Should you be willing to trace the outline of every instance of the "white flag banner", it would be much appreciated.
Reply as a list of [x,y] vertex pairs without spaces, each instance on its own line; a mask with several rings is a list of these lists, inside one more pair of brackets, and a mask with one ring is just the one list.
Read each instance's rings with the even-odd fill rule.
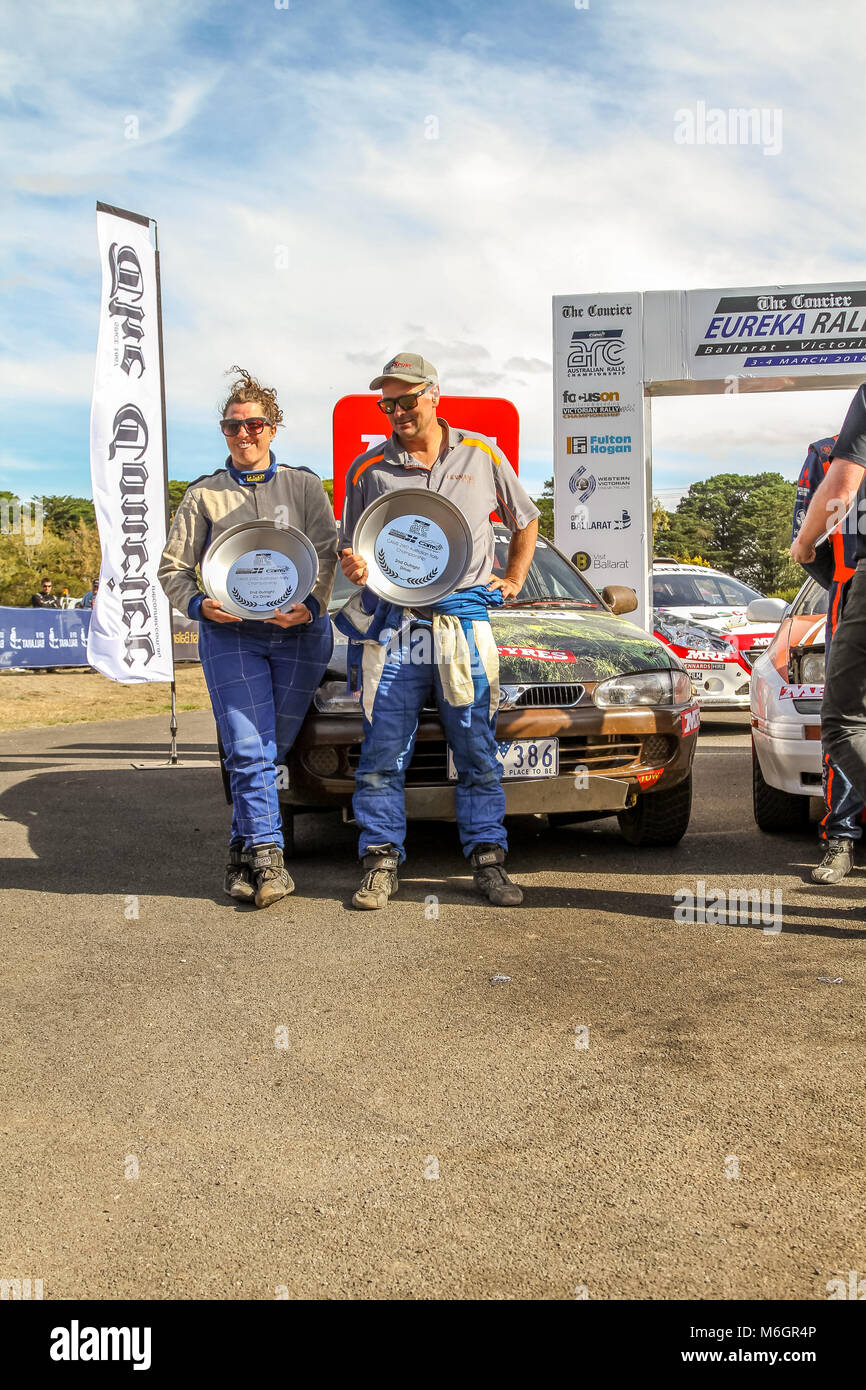
[[148,219],[97,204],[97,223],[102,286],[96,368],[91,413],[91,471],[94,502],[102,552],[99,593],[94,605],[87,646],[88,662],[104,675],[123,683],[173,680],[173,663],[170,606],[156,575],[166,536],[162,382],[156,257]]

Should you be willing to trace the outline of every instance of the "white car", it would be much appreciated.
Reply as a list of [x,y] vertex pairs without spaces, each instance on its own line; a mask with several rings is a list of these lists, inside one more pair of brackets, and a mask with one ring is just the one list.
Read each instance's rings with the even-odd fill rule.
[[[746,615],[749,605],[763,596],[731,576],[703,566],[656,560],[653,565],[654,635],[671,648],[691,675],[696,696],[703,709],[735,710],[748,708],[752,664],[772,642],[779,617],[751,623]],[[783,602],[769,601],[777,604],[777,615],[784,610]]]
[[768,650],[754,663],[751,685],[750,714],[751,718],[754,816],[763,831],[786,831],[803,827],[809,819],[809,797],[822,797],[821,703],[824,691],[825,629],[828,594],[814,579],[808,579],[788,609]]

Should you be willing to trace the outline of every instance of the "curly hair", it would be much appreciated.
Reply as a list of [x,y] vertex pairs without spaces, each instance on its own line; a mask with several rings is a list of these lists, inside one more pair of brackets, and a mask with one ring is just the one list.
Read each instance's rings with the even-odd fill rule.
[[275,428],[283,422],[283,413],[279,406],[274,388],[264,386],[238,365],[232,365],[225,374],[236,373],[237,377],[231,386],[230,393],[224,402],[221,411],[222,418],[230,406],[238,403],[257,402],[261,404],[264,415]]

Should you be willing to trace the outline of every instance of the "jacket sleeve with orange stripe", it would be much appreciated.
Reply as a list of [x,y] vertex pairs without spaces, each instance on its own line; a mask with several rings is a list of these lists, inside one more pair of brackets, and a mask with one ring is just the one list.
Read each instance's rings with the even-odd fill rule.
[[505,526],[512,530],[523,530],[533,520],[540,516],[540,512],[520,482],[514,469],[504,454],[497,449],[498,465],[494,464],[494,480],[497,503],[497,512]]
[[383,456],[380,448],[378,453],[366,453],[355,459],[346,473],[345,496],[339,531],[338,547],[341,552],[345,548],[351,548],[355,526],[365,508],[363,475],[368,465],[380,460]]

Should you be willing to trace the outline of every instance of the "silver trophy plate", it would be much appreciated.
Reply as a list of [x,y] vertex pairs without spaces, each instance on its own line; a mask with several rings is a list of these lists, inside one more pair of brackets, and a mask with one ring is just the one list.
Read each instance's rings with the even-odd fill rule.
[[314,587],[318,574],[318,556],[314,546],[302,532],[291,526],[279,526],[267,521],[257,520],[241,523],[227,530],[211,545],[202,563],[202,580],[208,596],[219,601],[225,611],[237,617],[261,621],[271,617],[275,609],[285,611],[294,604],[304,601]]
[[469,569],[472,556],[472,534],[466,519],[455,504],[438,493],[416,488],[401,488],[378,498],[366,508],[355,527],[352,550],[363,557],[368,567],[368,587],[379,597],[400,605],[423,606],[433,604],[455,592]]

